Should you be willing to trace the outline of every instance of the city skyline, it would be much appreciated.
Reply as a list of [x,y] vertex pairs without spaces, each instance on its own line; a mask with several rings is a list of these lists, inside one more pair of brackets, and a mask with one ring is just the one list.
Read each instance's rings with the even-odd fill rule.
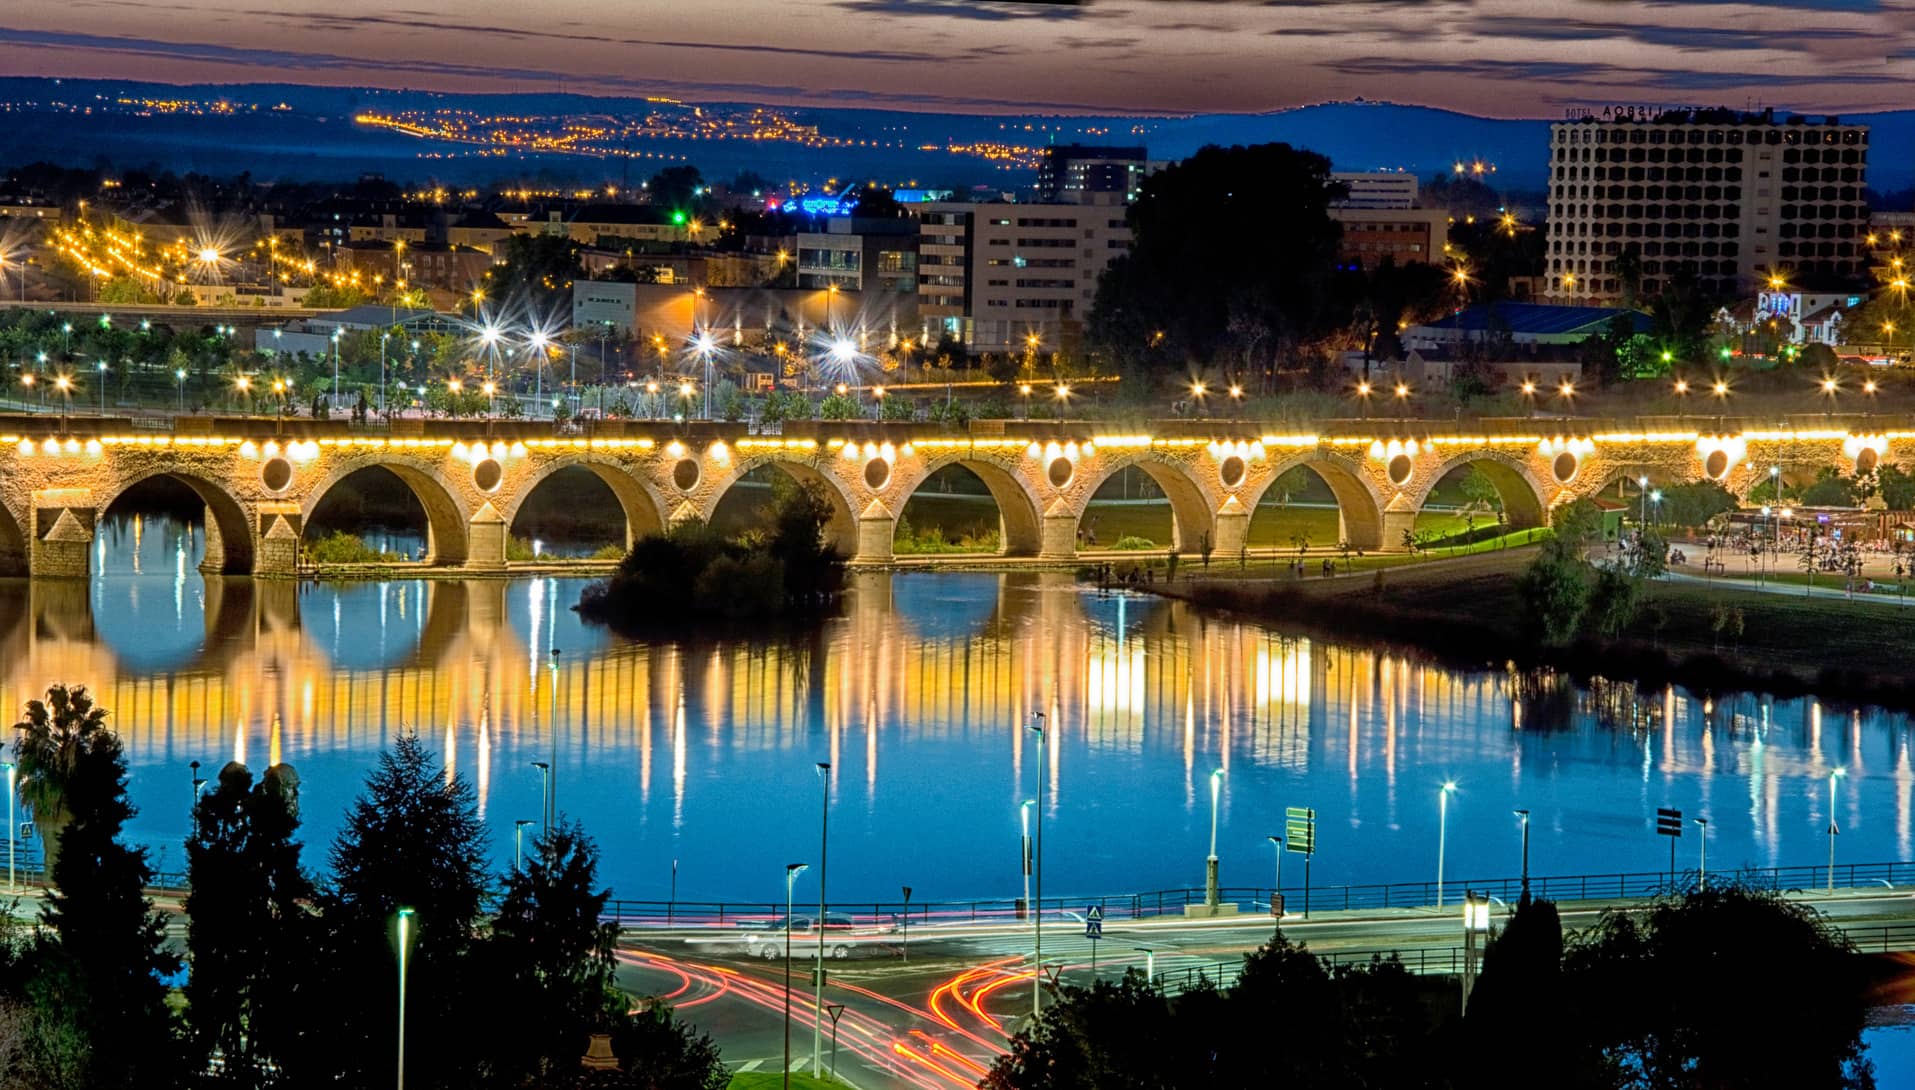
[[1891,110],[1915,72],[1915,21],[1868,0],[1815,0],[1807,5],[1709,0],[1583,4],[1456,0],[1427,4],[1285,0],[1261,5],[1109,0],[1083,4],[959,3],[942,0],[808,0],[797,6],[750,0],[633,14],[608,0],[534,1],[475,20],[450,0],[419,0],[404,9],[347,0],[323,8],[279,3],[239,12],[201,0],[149,4],[140,0],[21,0],[0,23],[11,75],[197,82],[278,82],[476,92],[575,92],[603,95],[657,94],[795,105],[1010,113],[1027,111],[1154,113],[1259,112],[1335,100],[1380,98],[1496,117],[1548,117],[1570,107],[1608,104],[1775,105],[1810,113]]

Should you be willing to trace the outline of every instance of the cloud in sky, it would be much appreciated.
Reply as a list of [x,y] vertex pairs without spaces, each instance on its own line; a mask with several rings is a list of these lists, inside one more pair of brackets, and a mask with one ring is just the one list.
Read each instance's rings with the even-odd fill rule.
[[1907,87],[1915,86],[1915,4],[1902,0],[1092,0],[1056,4],[1011,0],[735,0],[635,5],[623,0],[529,0],[480,8],[464,0],[410,0],[399,10],[371,0],[255,0],[249,9],[221,0],[12,0],[0,9],[0,74],[130,78],[177,82],[284,81],[470,91],[548,90],[739,99],[801,105],[852,105],[975,111],[1250,112],[1353,97],[1420,103],[1493,116],[1547,116],[1576,103],[1779,105],[1812,113],[1908,107]]

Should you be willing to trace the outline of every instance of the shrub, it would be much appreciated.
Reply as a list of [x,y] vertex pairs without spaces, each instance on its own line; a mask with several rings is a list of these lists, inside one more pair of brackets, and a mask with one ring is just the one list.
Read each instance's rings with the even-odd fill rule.
[[1139,536],[1131,535],[1122,537],[1112,547],[1118,550],[1150,550],[1156,547],[1152,540]]
[[316,563],[327,564],[351,564],[400,562],[408,559],[400,554],[373,549],[358,535],[336,531],[309,543],[306,548],[308,556]]

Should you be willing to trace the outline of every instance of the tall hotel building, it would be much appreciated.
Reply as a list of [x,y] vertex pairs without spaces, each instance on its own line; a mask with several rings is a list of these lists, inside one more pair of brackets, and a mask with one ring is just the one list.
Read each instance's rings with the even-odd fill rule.
[[1683,265],[1691,265],[1705,293],[1744,295],[1778,277],[1793,287],[1830,288],[1865,279],[1868,212],[1865,192],[1869,129],[1864,126],[1711,110],[1683,110],[1623,119],[1582,118],[1551,125],[1546,296],[1557,302],[1612,303],[1624,293],[1617,260],[1632,244],[1638,248],[1642,294],[1655,295]]

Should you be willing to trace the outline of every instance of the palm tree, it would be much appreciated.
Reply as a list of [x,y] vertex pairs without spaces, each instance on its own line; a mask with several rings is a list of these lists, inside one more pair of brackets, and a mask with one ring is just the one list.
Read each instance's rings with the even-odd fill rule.
[[28,700],[25,716],[15,727],[14,755],[18,771],[18,789],[23,800],[31,807],[33,820],[42,842],[45,872],[51,875],[58,853],[60,835],[71,819],[66,797],[67,783],[84,756],[104,739],[115,737],[105,723],[107,711],[95,705],[85,686],[68,687],[56,684],[47,689],[46,700]]

